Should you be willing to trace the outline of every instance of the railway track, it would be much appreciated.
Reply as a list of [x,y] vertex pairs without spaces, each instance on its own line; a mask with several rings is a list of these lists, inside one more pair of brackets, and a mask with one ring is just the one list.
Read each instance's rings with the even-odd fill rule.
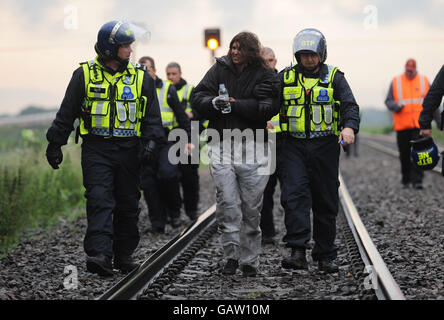
[[[99,300],[143,299],[154,300],[152,299],[172,298],[179,290],[172,283],[179,278],[179,288],[196,287],[192,280],[198,275],[211,275],[218,267],[213,261],[222,258],[213,256],[217,251],[217,226],[215,220],[215,205],[213,205],[192,225],[152,255],[138,268],[100,297]],[[344,225],[347,230],[344,234],[343,244],[346,248],[349,268],[348,277],[354,277],[357,284],[360,299],[405,300],[403,295],[373,243],[364,226],[349,194],[342,177],[340,177],[341,182],[340,193],[341,210],[342,216],[338,221]],[[209,289],[207,285],[202,288],[195,288],[194,293],[200,295],[200,299],[205,299],[205,295]],[[196,258],[200,265],[196,268],[185,268]],[[263,293],[267,289],[261,288],[259,298],[263,298]],[[205,258],[195,257],[200,254]],[[189,275],[187,284],[187,273]],[[253,294],[249,297],[255,298]],[[278,281],[278,277],[273,277]]]
[[[214,230],[208,231],[205,238],[198,239],[206,227],[212,228],[210,223],[185,242],[174,258],[166,259],[168,245],[186,234],[190,235],[197,229],[195,225],[188,226],[182,231],[168,227],[163,235],[155,235],[143,233],[150,226],[146,208],[142,206],[139,224],[142,239],[133,257],[139,261],[149,258],[144,267],[152,265],[155,260],[159,269],[145,274],[144,285],[124,299],[175,300],[251,300],[257,303],[261,300],[276,302],[290,300],[355,300],[384,298],[385,290],[377,278],[376,262],[361,259],[361,248],[355,241],[355,233],[350,227],[342,208],[337,220],[337,236],[339,273],[327,275],[319,273],[308,252],[309,271],[289,271],[281,268],[281,259],[290,252],[280,240],[285,234],[283,209],[279,205],[279,192],[275,192],[274,216],[278,234],[276,238],[278,244],[262,246],[258,276],[254,278],[243,278],[239,273],[229,278],[218,273],[223,265],[223,253],[218,242],[218,233]],[[369,235],[406,299],[411,300],[444,300],[444,232],[442,197],[444,193],[443,177],[434,173],[426,173],[424,180],[424,190],[401,189],[399,160],[373,148],[366,143],[367,137],[361,135],[358,158],[341,156],[341,177],[349,187],[349,194]],[[51,300],[108,299],[118,299],[117,290],[108,296],[106,290],[124,283],[140,270],[135,271],[124,278],[117,271],[111,278],[102,278],[88,272],[85,267],[82,243],[87,220],[83,217],[72,222],[68,221],[59,228],[48,233],[42,232],[21,240],[16,250],[0,261],[0,299],[47,299]],[[214,202],[214,187],[207,170],[201,169],[201,209]],[[397,150],[394,138],[380,143],[392,150]],[[77,281],[67,290],[64,281],[75,277]],[[76,272],[66,273],[67,266]],[[341,192],[341,203],[346,194]],[[168,255],[175,251],[170,248]],[[187,253],[184,260],[181,255]]]

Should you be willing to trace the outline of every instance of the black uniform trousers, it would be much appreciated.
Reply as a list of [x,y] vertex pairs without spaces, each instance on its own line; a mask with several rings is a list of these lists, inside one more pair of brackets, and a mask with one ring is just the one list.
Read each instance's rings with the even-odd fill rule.
[[273,198],[278,179],[281,184],[282,180],[280,173],[281,167],[281,150],[282,138],[280,133],[276,135],[276,171],[270,176],[267,184],[264,191],[263,204],[261,212],[261,216],[260,227],[262,231],[262,237],[274,237],[276,233],[273,216],[274,200]]
[[411,156],[411,146],[410,141],[420,138],[419,129],[409,129],[407,130],[397,131],[397,141],[401,166],[402,182],[403,184],[414,183],[422,183],[423,178],[424,174],[422,170],[418,168],[412,163]]
[[[179,164],[181,175],[181,182],[183,193],[183,199],[186,215],[191,216],[197,214],[199,198],[199,175],[198,171],[199,167],[199,164],[190,164]],[[191,161],[191,157],[188,158],[189,162]]]
[[87,216],[88,225],[84,242],[84,248],[87,256],[95,256],[102,254],[110,258],[114,255],[120,257],[129,257],[135,251],[140,239],[138,228],[139,204],[140,197],[139,184],[139,174],[138,145],[133,143],[131,147],[125,147],[110,141],[84,141],[82,145],[82,159],[83,181],[85,189]]
[[339,201],[338,192],[339,183],[338,174],[340,148],[337,136],[331,136],[308,139],[300,139],[287,136],[282,147],[282,174],[283,182],[281,186],[282,190],[281,202],[285,210],[285,223],[287,232],[283,239],[287,247],[298,248],[309,248],[311,233],[310,208],[313,213],[313,238],[315,243],[312,253],[313,260],[335,259],[337,255],[337,247],[334,242],[336,237],[336,219]]
[[172,219],[180,217],[180,211],[182,203],[180,192],[180,171],[177,164],[171,164],[168,158],[168,154],[171,147],[175,142],[169,142],[162,145],[159,150],[157,160],[154,165],[143,166],[141,172],[141,185],[148,208],[149,217],[152,227],[158,229],[164,229],[168,216]]

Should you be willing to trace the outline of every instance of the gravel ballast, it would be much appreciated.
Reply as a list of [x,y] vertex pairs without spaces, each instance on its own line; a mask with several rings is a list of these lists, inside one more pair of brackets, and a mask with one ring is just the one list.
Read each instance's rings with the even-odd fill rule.
[[[358,158],[341,156],[341,172],[363,221],[382,256],[407,299],[443,299],[443,207],[441,203],[444,189],[444,177],[427,172],[424,181],[424,190],[401,189],[399,160],[374,150],[360,142]],[[354,300],[359,298],[359,287],[363,285],[355,279],[344,243],[342,217],[338,219],[337,241],[340,248],[338,259],[341,272],[331,275],[320,274],[308,254],[310,265],[309,271],[288,271],[281,268],[281,259],[290,253],[281,241],[285,233],[283,222],[284,214],[279,204],[279,192],[275,193],[275,221],[278,232],[277,245],[264,245],[260,260],[259,274],[253,278],[244,278],[240,272],[233,277],[220,276],[219,271],[223,264],[223,255],[216,235],[196,257],[177,277],[175,283],[165,287],[161,299],[271,299],[276,300],[297,299],[311,299]],[[114,277],[104,278],[86,272],[83,239],[86,228],[86,216],[71,222],[62,222],[58,228],[44,231],[31,231],[21,239],[19,246],[6,257],[0,260],[0,299],[24,299],[51,300],[96,299],[124,276],[116,271]],[[142,210],[139,221],[141,240],[134,256],[138,261],[143,261],[178,233],[181,229],[173,229],[168,226],[165,234],[155,235],[144,233],[149,226],[145,202],[141,200]],[[215,202],[214,189],[208,169],[201,169],[201,195],[200,212],[204,211]],[[183,219],[187,225],[190,221],[182,214]]]

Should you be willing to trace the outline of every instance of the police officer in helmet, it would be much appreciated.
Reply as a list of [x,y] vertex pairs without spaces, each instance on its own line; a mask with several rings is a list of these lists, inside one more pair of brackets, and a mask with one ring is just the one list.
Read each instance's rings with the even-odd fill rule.
[[157,143],[162,141],[163,135],[159,106],[153,80],[144,69],[129,61],[132,52],[131,45],[136,39],[130,23],[123,21],[112,21],[103,25],[99,31],[95,48],[97,55],[95,59],[83,63],[74,72],[57,115],[47,133],[48,146],[46,153],[48,162],[54,169],[58,169],[63,159],[62,146],[66,144],[76,118],[81,121],[76,133],[82,137],[82,166],[88,224],[84,241],[84,249],[87,255],[86,264],[88,271],[104,276],[113,275],[113,267],[127,273],[138,266],[133,260],[132,255],[139,242],[138,222],[140,193],[139,188],[139,172],[140,162],[149,163],[154,159]]
[[317,261],[319,270],[328,273],[338,272],[338,267],[335,261],[338,249],[334,242],[336,235],[336,219],[339,201],[338,192],[339,181],[338,180],[340,145],[351,145],[359,128],[359,108],[343,73],[336,67],[325,64],[327,53],[326,39],[321,32],[315,29],[304,29],[294,37],[293,52],[298,63],[283,70],[280,74],[282,90],[281,98],[280,125],[284,135],[282,151],[283,182],[281,199],[285,212],[285,223],[287,232],[283,240],[291,250],[291,254],[282,260],[282,267],[288,269],[308,269],[306,249],[310,248],[311,230],[310,211],[313,210],[313,238],[315,243],[311,253],[314,261]]

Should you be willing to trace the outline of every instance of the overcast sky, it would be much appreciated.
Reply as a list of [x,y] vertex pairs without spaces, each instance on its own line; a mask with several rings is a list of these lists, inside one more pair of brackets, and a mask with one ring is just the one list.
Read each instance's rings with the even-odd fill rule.
[[184,79],[196,85],[210,66],[210,53],[203,45],[203,30],[208,27],[220,27],[222,31],[222,47],[216,51],[217,57],[226,54],[230,40],[238,32],[246,30],[256,33],[264,46],[272,47],[276,52],[279,70],[292,63],[292,41],[297,32],[310,26],[319,29],[327,37],[328,51],[327,63],[337,66],[344,72],[360,106],[384,108],[384,101],[391,79],[397,74],[402,73],[406,60],[411,57],[416,58],[419,72],[424,73],[432,81],[444,62],[444,0],[413,1],[319,0],[314,4],[307,1],[285,0],[167,0],[163,1],[139,0],[67,0],[2,0],[0,4],[0,56],[2,75],[0,79],[0,113],[14,114],[31,104],[47,108],[59,107],[73,71],[78,67],[80,62],[94,58],[95,53],[93,48],[99,28],[107,21],[123,19],[143,24],[151,33],[151,40],[147,43],[139,43],[135,48],[135,60],[144,55],[150,55],[155,59],[159,77],[165,78],[165,65],[173,60],[182,65]]

